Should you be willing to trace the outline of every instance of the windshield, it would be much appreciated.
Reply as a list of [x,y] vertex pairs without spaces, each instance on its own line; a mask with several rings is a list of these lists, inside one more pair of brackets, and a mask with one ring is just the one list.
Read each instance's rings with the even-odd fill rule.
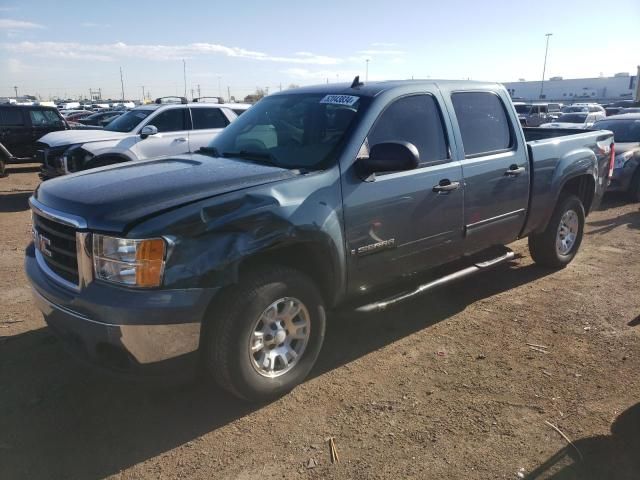
[[614,141],[617,143],[631,143],[640,142],[640,119],[634,120],[604,120],[596,122],[593,127],[595,129],[611,130],[614,134]]
[[515,105],[516,112],[519,114],[528,114],[530,111],[532,106],[530,105],[524,105],[520,104],[522,105]]
[[105,125],[104,130],[127,133],[131,131],[141,123],[146,118],[151,114],[153,110],[145,110],[141,109],[139,110],[132,110],[117,117],[106,126]]
[[586,120],[587,116],[586,112],[585,114],[575,113],[570,113],[568,114],[563,114],[556,120],[557,122],[568,123],[584,123]]
[[367,100],[350,95],[301,94],[267,96],[247,111],[224,130],[211,142],[208,148],[212,154],[227,157],[235,157],[268,163],[284,168],[321,169],[333,157],[358,113],[363,110],[363,103]]

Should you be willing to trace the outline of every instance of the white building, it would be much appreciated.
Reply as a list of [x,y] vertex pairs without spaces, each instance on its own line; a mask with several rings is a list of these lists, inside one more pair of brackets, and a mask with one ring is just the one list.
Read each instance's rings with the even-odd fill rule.
[[638,93],[638,75],[633,76],[628,73],[620,73],[610,77],[587,78],[581,79],[564,79],[560,77],[552,77],[543,83],[539,80],[531,81],[505,82],[504,84],[513,99],[527,101],[542,100],[566,103],[590,101],[597,102],[612,102],[618,100],[634,100]]

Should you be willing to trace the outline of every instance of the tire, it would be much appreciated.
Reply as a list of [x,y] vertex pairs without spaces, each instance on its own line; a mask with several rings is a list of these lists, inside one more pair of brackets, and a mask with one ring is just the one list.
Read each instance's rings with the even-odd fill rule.
[[[545,230],[540,233],[530,235],[528,241],[530,253],[534,261],[540,265],[553,268],[564,268],[573,260],[580,246],[584,232],[585,214],[583,204],[577,196],[569,194],[561,194],[555,209]],[[559,237],[566,240],[557,245]],[[573,232],[574,238],[571,243],[571,237],[567,234]],[[564,226],[562,233],[560,230],[562,221]],[[567,230],[568,225],[575,228]]]
[[[315,363],[324,340],[326,321],[325,310],[321,295],[312,281],[301,272],[286,267],[272,266],[261,268],[251,273],[238,285],[231,288],[219,304],[214,303],[210,309],[205,324],[203,339],[205,367],[217,384],[234,395],[247,401],[258,402],[276,398],[290,391],[304,380]],[[295,300],[303,306],[290,323],[280,320],[280,327],[273,327],[278,323],[269,321],[287,317],[283,313],[293,305],[295,310]],[[283,356],[291,363],[286,368],[282,356],[272,357],[279,352],[296,350],[297,358],[288,358],[289,352]],[[290,331],[293,326],[302,337],[307,336],[306,340],[291,340]],[[262,348],[254,353],[250,351],[251,345],[258,349],[261,342],[255,335],[262,335]],[[263,360],[271,355],[271,361]]]

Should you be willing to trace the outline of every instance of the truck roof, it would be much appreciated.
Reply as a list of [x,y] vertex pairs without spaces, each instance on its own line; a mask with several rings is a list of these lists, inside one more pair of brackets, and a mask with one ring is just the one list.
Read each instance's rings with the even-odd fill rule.
[[299,87],[294,90],[287,90],[283,92],[276,92],[271,95],[276,95],[296,93],[317,93],[353,95],[356,91],[361,96],[367,96],[374,97],[386,91],[403,88],[412,85],[416,87],[427,86],[432,87],[470,89],[476,88],[481,89],[494,89],[502,86],[499,83],[493,82],[471,81],[467,80],[447,80],[430,79],[426,80],[392,80],[384,81],[366,82],[359,87],[351,88],[351,83],[344,83],[322,84],[311,86]]

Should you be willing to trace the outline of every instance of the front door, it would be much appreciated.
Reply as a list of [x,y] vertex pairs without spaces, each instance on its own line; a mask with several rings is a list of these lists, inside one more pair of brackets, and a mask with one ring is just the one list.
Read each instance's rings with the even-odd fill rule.
[[167,109],[150,118],[145,125],[153,125],[158,129],[158,133],[144,138],[140,138],[132,149],[139,160],[161,156],[184,154],[189,152],[189,128],[188,109],[184,107],[176,107]]
[[366,156],[370,147],[383,142],[404,141],[414,144],[419,151],[420,163],[417,169],[407,171],[376,174],[374,179],[362,180],[354,167],[342,179],[348,263],[349,286],[350,292],[364,292],[405,275],[445,262],[458,255],[463,232],[463,184],[461,164],[451,158],[445,124],[436,96],[429,94],[400,97],[384,110],[376,121],[358,155]]
[[518,147],[515,129],[511,126],[518,120],[508,114],[504,101],[495,92],[455,92],[450,96],[459,128],[464,158],[462,166],[465,183],[464,216],[466,236],[465,249],[470,252],[495,245],[504,245],[516,239],[523,226],[529,195],[529,167],[528,158],[524,147]]

